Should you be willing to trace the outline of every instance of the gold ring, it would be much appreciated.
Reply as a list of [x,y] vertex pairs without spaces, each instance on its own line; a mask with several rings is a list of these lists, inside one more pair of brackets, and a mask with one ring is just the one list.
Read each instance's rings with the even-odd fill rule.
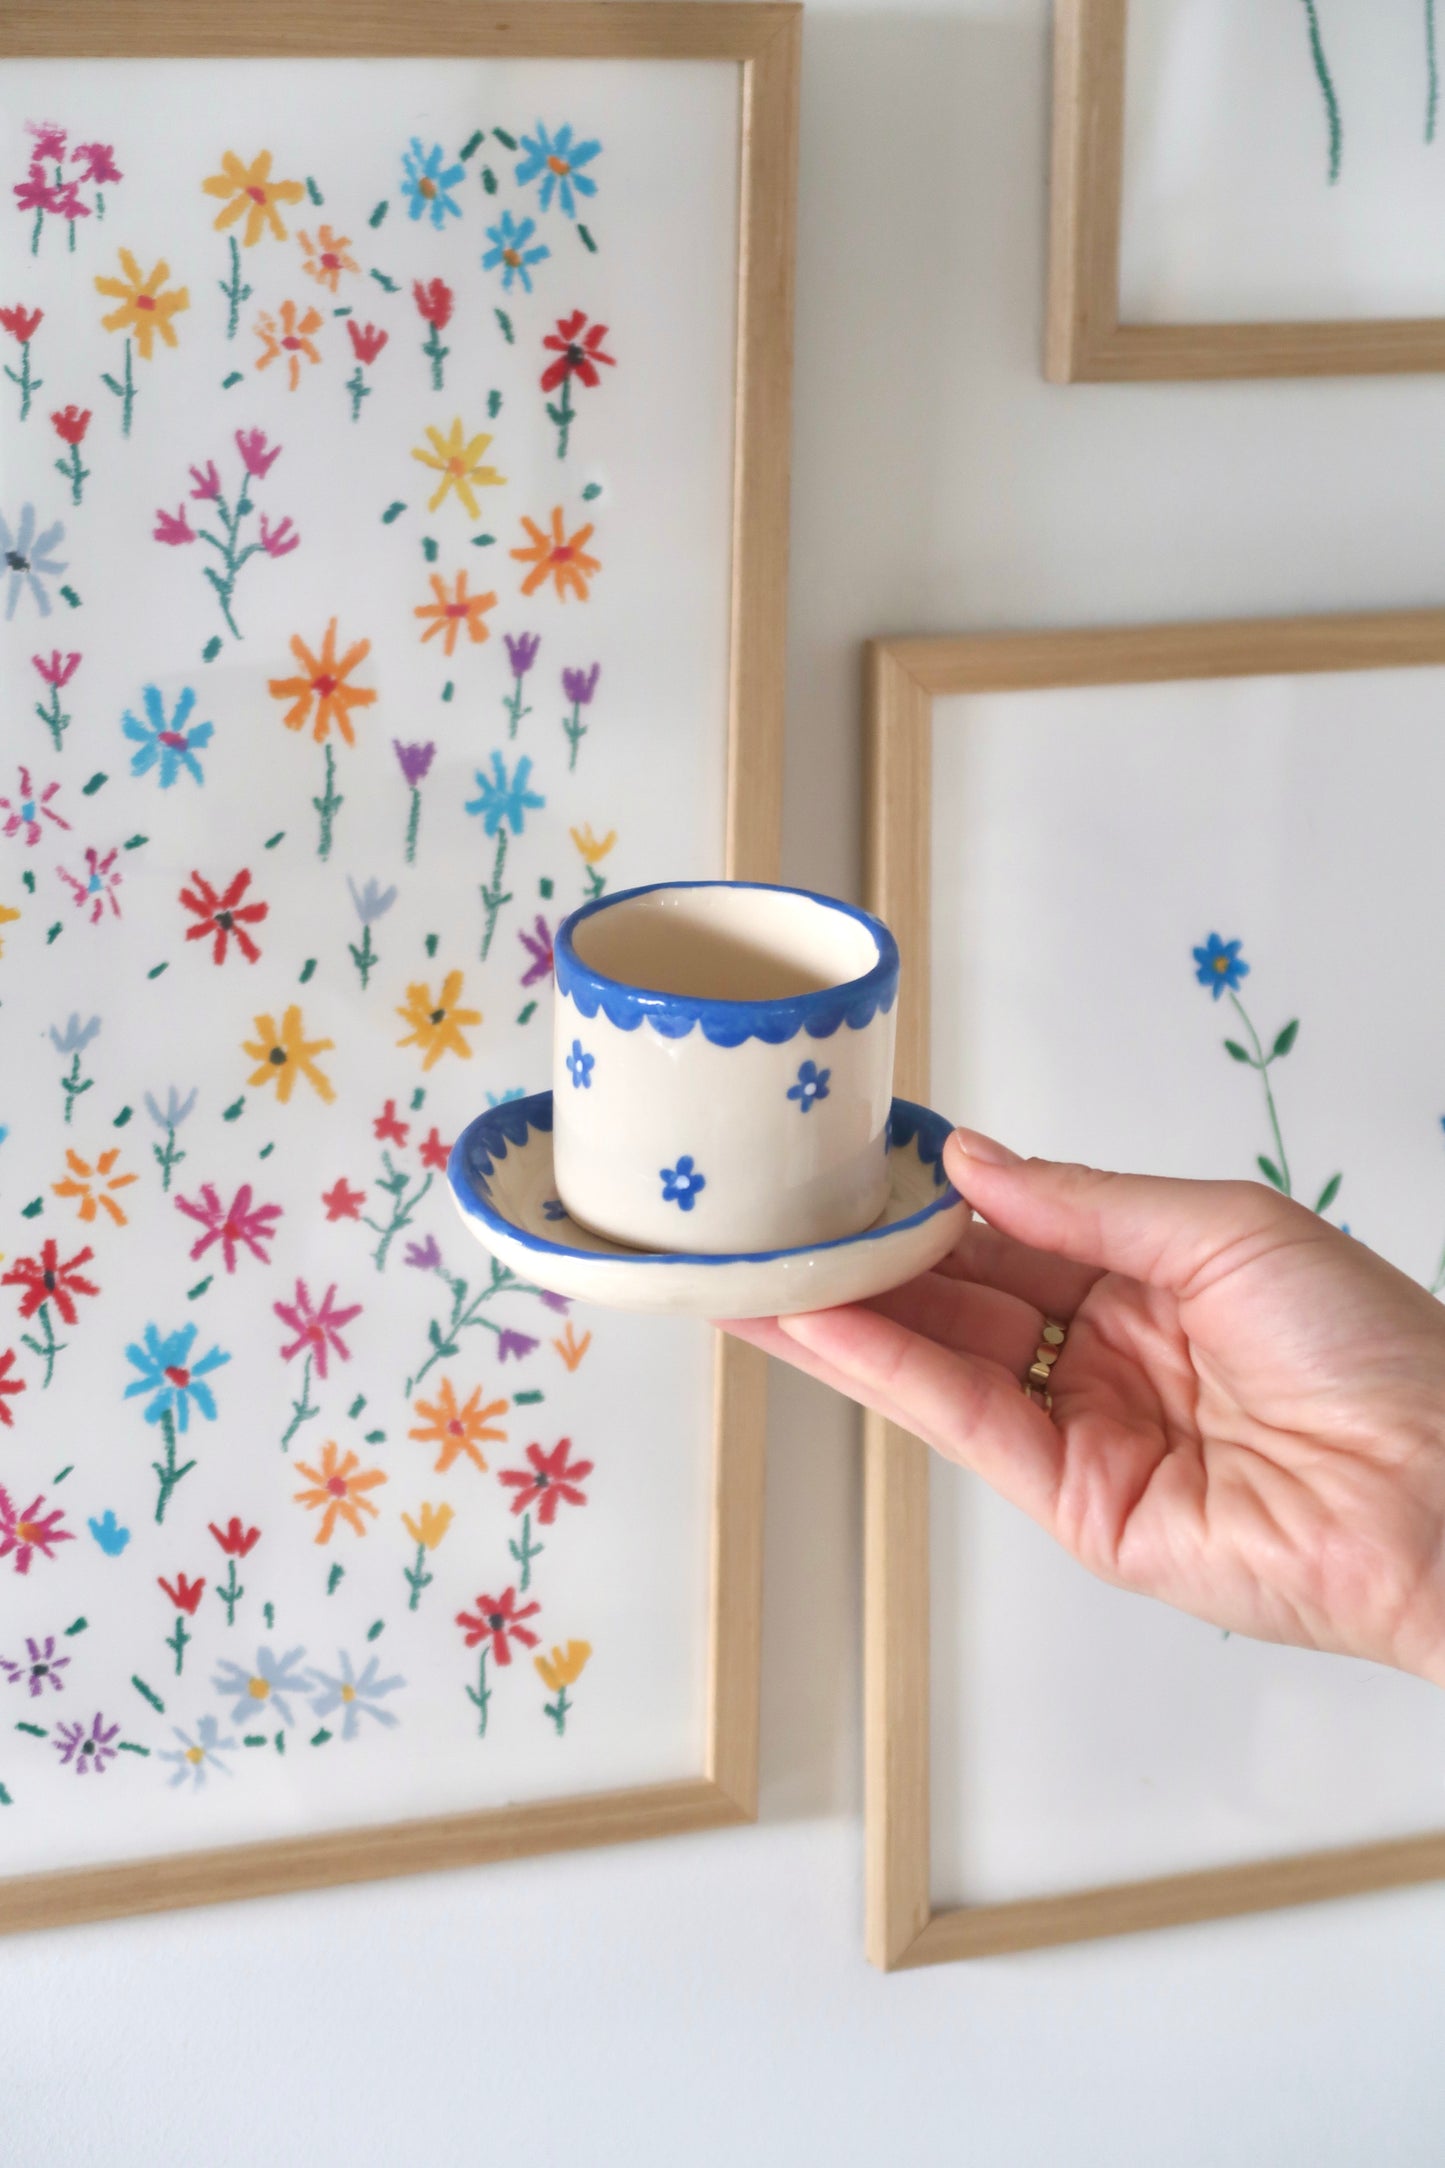
[[1067,1335],[1067,1326],[1046,1317],[1034,1356],[1022,1383],[1024,1394],[1047,1411],[1052,1409],[1052,1395],[1049,1388],[1052,1371],[1062,1351]]

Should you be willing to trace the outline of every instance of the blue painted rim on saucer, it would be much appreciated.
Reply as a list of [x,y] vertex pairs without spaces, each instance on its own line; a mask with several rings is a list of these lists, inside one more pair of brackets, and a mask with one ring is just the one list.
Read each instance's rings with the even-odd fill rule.
[[[877,1013],[888,1013],[897,995],[900,956],[893,935],[882,921],[857,907],[817,892],[758,882],[678,881],[652,883],[587,902],[565,918],[554,939],[554,964],[557,988],[590,1021],[601,1010],[614,1027],[630,1033],[647,1020],[663,1037],[684,1038],[697,1024],[710,1042],[732,1048],[753,1037],[773,1045],[787,1042],[804,1029],[814,1039],[832,1037],[845,1023],[854,1030],[866,1027]],[[631,985],[591,969],[576,956],[574,930],[595,914],[658,891],[707,888],[757,889],[801,898],[836,912],[863,926],[877,946],[877,962],[861,977],[809,993],[767,1001],[738,1001],[686,996]]]
[[[504,1103],[475,1118],[455,1141],[448,1162],[448,1184],[462,1213],[538,1254],[597,1262],[608,1254],[536,1236],[505,1217],[481,1190],[511,1148],[524,1149],[530,1132],[550,1133],[553,1126],[553,1094],[549,1091]],[[937,1195],[914,1214],[822,1243],[756,1252],[719,1253],[616,1250],[630,1264],[661,1266],[682,1263],[712,1266],[767,1263],[882,1240],[917,1227],[963,1201],[942,1172],[942,1150],[953,1126],[945,1117],[914,1103],[895,1098],[891,1104],[888,1133],[889,1152],[912,1147],[923,1164],[933,1168]]]

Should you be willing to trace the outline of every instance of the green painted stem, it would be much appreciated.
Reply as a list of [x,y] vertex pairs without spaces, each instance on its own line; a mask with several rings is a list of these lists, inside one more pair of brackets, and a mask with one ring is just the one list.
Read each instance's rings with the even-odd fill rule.
[[160,1426],[165,1443],[165,1459],[151,1463],[159,1484],[155,1518],[157,1524],[162,1523],[171,1494],[180,1482],[197,1465],[193,1459],[177,1467],[174,1418],[170,1409],[165,1407],[160,1417]]
[[512,897],[501,889],[506,861],[508,844],[508,830],[504,823],[498,828],[497,845],[490,887],[482,887],[480,891],[487,921],[480,952],[481,960],[485,961],[489,954],[501,909]]
[[420,790],[418,786],[412,785],[410,796],[410,805],[405,844],[405,862],[412,865],[415,861],[419,827],[420,805]]
[[323,862],[329,858],[332,846],[334,818],[344,803],[344,797],[335,791],[335,758],[330,740],[325,743],[325,786],[323,795],[312,802],[320,817],[320,830],[317,854]]
[[1265,1057],[1260,1040],[1253,1024],[1238,997],[1231,988],[1230,1000],[1247,1031],[1255,1051],[1255,1065],[1260,1073],[1264,1088],[1270,1122],[1277,1150],[1279,1170],[1283,1178],[1283,1194],[1293,1196],[1291,1176],[1276,1105],[1268,1074],[1270,1059]]
[[309,1403],[309,1389],[311,1378],[312,1356],[308,1353],[304,1361],[302,1389],[299,1397],[292,1403],[293,1417],[281,1439],[281,1450],[287,1451],[293,1437],[305,1421],[313,1418],[320,1412],[319,1408]]
[[42,1302],[39,1307],[38,1316],[44,1332],[44,1340],[39,1340],[28,1334],[21,1335],[22,1343],[46,1363],[45,1374],[42,1383],[42,1390],[49,1386],[52,1378],[55,1358],[65,1345],[55,1339],[48,1303]]
[[235,1556],[228,1557],[228,1578],[226,1584],[217,1584],[216,1593],[226,1607],[228,1626],[234,1626],[236,1604],[244,1593],[244,1587],[238,1582]]
[[175,1126],[168,1126],[165,1147],[152,1144],[153,1155],[162,1170],[164,1194],[169,1192],[173,1168],[188,1155],[175,1147]]
[[348,943],[349,952],[358,970],[363,992],[368,987],[370,971],[380,959],[371,944],[370,923],[364,925],[361,945]]
[[1325,106],[1329,133],[1329,182],[1333,185],[1339,178],[1342,150],[1342,123],[1337,95],[1324,51],[1315,0],[1302,0],[1307,18],[1311,56]]
[[437,326],[433,321],[429,326],[429,335],[422,349],[431,361],[432,390],[439,392],[443,389],[443,363],[450,350],[441,345]]
[[515,677],[513,684],[513,690],[504,703],[509,719],[509,739],[515,738],[519,722],[525,715],[530,714],[531,708],[522,706],[523,692],[523,681],[521,677]]
[[1437,129],[1440,88],[1436,12],[1436,0],[1425,0],[1425,21],[1427,64],[1427,107],[1424,139],[1427,145],[1434,143]]

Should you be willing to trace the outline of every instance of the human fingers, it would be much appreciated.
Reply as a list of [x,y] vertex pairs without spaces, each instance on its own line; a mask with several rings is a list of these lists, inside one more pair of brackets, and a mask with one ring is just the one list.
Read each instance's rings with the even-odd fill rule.
[[953,1252],[934,1269],[946,1276],[982,1284],[1016,1297],[1050,1317],[1067,1323],[1101,1275],[1101,1268],[1085,1265],[1028,1245],[977,1219],[966,1230]]
[[864,1394],[853,1378],[809,1350],[782,1330],[782,1321],[776,1318],[712,1320],[717,1329],[760,1349],[821,1384],[907,1430],[913,1429],[909,1414],[896,1402],[882,1394]]
[[1037,1350],[1044,1320],[1041,1310],[1028,1302],[989,1286],[937,1272],[927,1272],[902,1286],[868,1300],[866,1307],[953,1351],[992,1361],[1020,1380]]

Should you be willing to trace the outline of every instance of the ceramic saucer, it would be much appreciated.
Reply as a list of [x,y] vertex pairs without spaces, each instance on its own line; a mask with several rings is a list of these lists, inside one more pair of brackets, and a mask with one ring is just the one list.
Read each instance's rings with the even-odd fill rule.
[[956,1244],[968,1219],[968,1208],[946,1180],[940,1154],[952,1126],[944,1117],[900,1098],[892,1101],[889,1125],[890,1194],[883,1215],[863,1233],[811,1247],[732,1255],[633,1251],[594,1233],[569,1218],[556,1193],[552,1150],[553,1096],[548,1092],[500,1105],[474,1120],[453,1146],[447,1174],[454,1199],[470,1231],[501,1261],[533,1284],[574,1299],[625,1309],[720,1318],[789,1314],[863,1299],[895,1287],[933,1266]]

